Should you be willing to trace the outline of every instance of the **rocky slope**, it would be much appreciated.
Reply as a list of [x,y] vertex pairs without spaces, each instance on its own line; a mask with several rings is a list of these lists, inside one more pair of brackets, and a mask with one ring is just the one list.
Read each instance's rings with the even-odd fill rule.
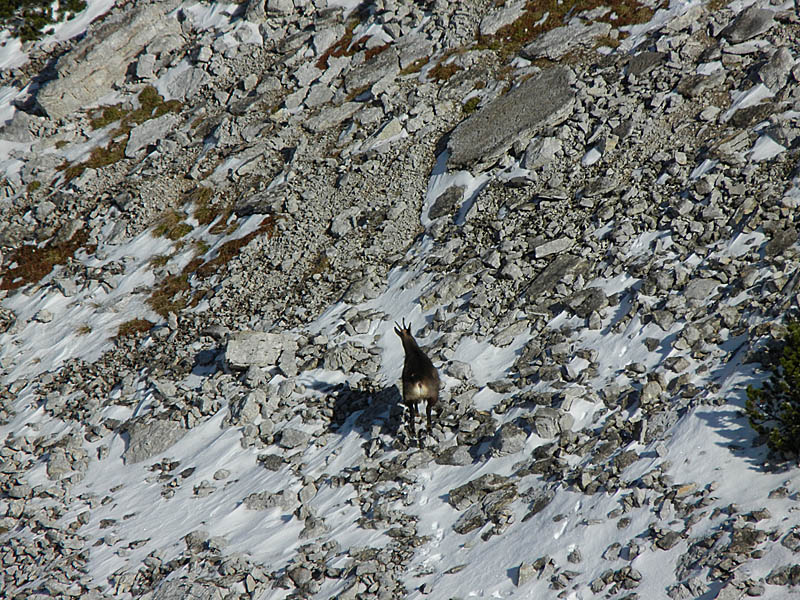
[[[534,2],[251,1],[243,5],[121,1],[78,38],[26,47],[30,61],[1,72],[3,185],[0,201],[0,390],[3,589],[8,597],[438,597],[531,593],[543,597],[780,597],[796,582],[796,475],[763,465],[765,452],[739,415],[745,385],[756,380],[750,353],[798,302],[798,157],[800,145],[800,21],[793,3],[615,4],[613,10],[576,1],[567,15]],[[403,357],[391,323],[406,317],[444,376],[443,407],[433,431],[420,444],[406,436],[396,383]],[[689,462],[697,436],[708,436],[707,461]],[[747,479],[726,481],[722,467]]]

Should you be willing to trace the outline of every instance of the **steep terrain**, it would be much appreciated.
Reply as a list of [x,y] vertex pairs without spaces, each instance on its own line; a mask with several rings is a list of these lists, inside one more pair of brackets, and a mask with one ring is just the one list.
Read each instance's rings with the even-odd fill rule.
[[[566,2],[257,0],[231,5],[170,1],[97,2],[35,44],[5,38],[0,73],[0,439],[0,552],[3,595],[12,598],[465,598],[469,597],[786,598],[799,581],[798,471],[768,452],[742,414],[746,386],[762,381],[757,351],[800,301],[797,222],[800,203],[800,19],[794,3]],[[441,373],[443,388],[433,430],[417,441],[407,435],[398,385],[404,355],[393,325],[404,318]]]

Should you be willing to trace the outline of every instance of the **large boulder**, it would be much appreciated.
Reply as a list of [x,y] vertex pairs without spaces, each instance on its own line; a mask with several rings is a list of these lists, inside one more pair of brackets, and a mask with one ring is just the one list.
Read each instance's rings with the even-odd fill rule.
[[479,162],[486,163],[498,157],[520,139],[528,139],[541,129],[564,121],[572,112],[575,99],[575,90],[570,86],[575,76],[567,67],[556,67],[544,71],[526,81],[481,109],[459,124],[452,133],[447,146],[450,153],[448,165],[452,167],[464,167]]
[[118,17],[111,17],[92,35],[88,35],[70,52],[60,58],[57,63],[57,78],[44,84],[37,94],[37,103],[50,118],[59,119],[79,109],[92,105],[109,92],[113,84],[123,80],[131,61],[155,38],[170,34],[181,35],[181,26],[177,19],[166,13],[179,4],[174,0],[168,0],[121,13]]

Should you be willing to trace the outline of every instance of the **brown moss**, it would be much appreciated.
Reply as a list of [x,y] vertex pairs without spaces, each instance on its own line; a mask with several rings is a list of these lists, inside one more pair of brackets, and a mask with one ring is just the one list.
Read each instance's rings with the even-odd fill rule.
[[707,7],[710,12],[715,12],[720,10],[724,8],[729,4],[730,4],[731,0],[708,0]]
[[169,315],[170,312],[179,313],[182,309],[186,307],[186,292],[190,290],[190,285],[188,275],[184,273],[167,276],[161,283],[156,286],[149,297],[146,302],[156,313],[165,318]]
[[196,205],[193,211],[193,217],[197,220],[200,225],[206,225],[211,223],[217,216],[220,212],[220,207],[215,207],[210,204],[213,197],[213,192],[210,188],[203,186],[198,186],[187,194],[187,200],[192,202]]
[[24,245],[12,252],[7,259],[8,264],[17,263],[15,267],[5,270],[0,286],[0,290],[15,290],[27,284],[38,282],[52,271],[54,266],[65,263],[74,255],[77,250],[85,245],[89,234],[83,229],[77,233],[68,241],[39,248],[35,245]]
[[168,209],[161,214],[156,225],[153,230],[153,234],[158,237],[164,237],[173,241],[177,241],[192,231],[192,227],[183,221],[184,215],[173,209]]
[[124,152],[127,141],[127,136],[125,139],[118,141],[111,140],[105,147],[99,147],[92,150],[89,157],[84,163],[85,167],[98,169],[115,163],[124,158]]
[[170,256],[164,254],[156,255],[151,257],[149,261],[152,266],[157,268],[162,267],[166,265],[170,259]]
[[462,106],[462,112],[465,114],[470,114],[476,110],[480,102],[480,96],[474,96],[468,100]]
[[330,260],[325,252],[320,252],[314,259],[311,264],[311,268],[309,269],[308,276],[311,277],[317,274],[322,274],[330,269]]
[[94,117],[90,119],[90,127],[93,129],[100,129],[112,123],[121,119],[127,114],[126,110],[122,108],[122,104],[116,104],[112,106],[107,106],[94,112]]
[[389,44],[382,45],[367,49],[365,53],[365,60],[367,61],[376,56],[388,48],[389,48]]
[[412,62],[400,71],[400,76],[404,76],[419,72],[430,60],[430,56],[426,56]]
[[147,319],[139,319],[137,318],[121,324],[118,328],[117,337],[122,338],[138,336],[142,334],[150,331],[155,324]]
[[266,234],[270,238],[274,235],[275,217],[271,215],[264,220],[259,228],[249,234],[239,238],[228,241],[221,245],[215,258],[204,263],[196,269],[195,274],[201,278],[206,278],[217,272],[221,267],[232,259],[241,249],[258,236]]
[[594,47],[597,48],[603,47],[616,48],[620,46],[621,42],[618,38],[614,38],[610,36],[601,36],[595,39]]
[[341,38],[332,45],[321,55],[316,64],[317,68],[324,71],[328,68],[328,64],[329,58],[334,57],[336,58],[348,55],[348,50],[352,42],[354,28],[359,24],[359,19],[350,19],[347,24],[345,32]]
[[443,59],[435,66],[428,71],[428,76],[439,81],[446,81],[462,68],[452,62],[445,64]]
[[239,252],[241,248],[260,235],[266,235],[271,238],[274,234],[276,216],[269,216],[262,223],[258,229],[240,238],[229,241],[221,245],[215,258],[205,262],[198,256],[191,260],[184,268],[180,274],[168,276],[153,289],[147,303],[156,313],[166,318],[170,312],[178,313],[188,306],[195,306],[206,292],[202,290],[196,290],[193,295],[190,280],[193,276],[201,280],[209,277],[217,272]]
[[608,7],[609,11],[595,20],[608,23],[616,28],[633,24],[644,23],[652,19],[654,10],[636,0],[564,0],[557,2],[550,0],[530,0],[526,5],[523,13],[517,21],[501,28],[492,36],[480,37],[480,45],[494,50],[504,58],[517,54],[521,48],[541,34],[563,25],[573,16],[600,7]]

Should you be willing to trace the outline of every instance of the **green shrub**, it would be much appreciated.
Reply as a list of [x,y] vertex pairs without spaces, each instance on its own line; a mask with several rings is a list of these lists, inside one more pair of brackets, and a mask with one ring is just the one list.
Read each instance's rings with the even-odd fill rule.
[[800,452],[800,321],[793,319],[787,323],[787,331],[783,340],[773,340],[771,350],[764,365],[772,370],[769,380],[764,383],[762,388],[748,386],[747,391],[746,411],[753,427],[758,433],[767,437],[769,447],[774,451],[786,454],[796,454]]

